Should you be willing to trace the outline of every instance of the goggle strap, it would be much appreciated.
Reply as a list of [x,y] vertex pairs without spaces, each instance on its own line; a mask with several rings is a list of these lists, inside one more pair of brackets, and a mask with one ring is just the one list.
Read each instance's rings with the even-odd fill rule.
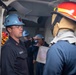
[[53,30],[55,25],[56,25],[57,21],[59,23],[61,20],[63,16],[59,14],[58,13],[52,25],[52,29],[51,27],[52,31],[52,35],[53,34]]

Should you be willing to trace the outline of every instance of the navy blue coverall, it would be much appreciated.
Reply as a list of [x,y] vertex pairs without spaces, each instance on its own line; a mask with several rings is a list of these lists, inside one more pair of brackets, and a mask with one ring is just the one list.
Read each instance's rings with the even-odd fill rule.
[[[36,75],[43,75],[44,66],[45,64],[38,62],[36,62]],[[39,47],[35,47],[34,54],[34,60],[36,60],[38,52]],[[49,45],[45,42],[43,46],[44,46],[48,47]]]
[[65,41],[58,41],[56,44],[52,45],[48,51],[47,55],[47,59],[44,72],[43,75],[76,75],[76,45],[74,44],[70,44],[69,42]]
[[1,56],[2,59],[1,64],[2,62],[1,70],[1,74],[4,75],[29,75],[28,72],[27,59],[27,52],[25,48],[21,42],[19,43],[18,43],[12,38],[10,36],[8,40],[2,48],[1,50],[2,54],[2,58]]

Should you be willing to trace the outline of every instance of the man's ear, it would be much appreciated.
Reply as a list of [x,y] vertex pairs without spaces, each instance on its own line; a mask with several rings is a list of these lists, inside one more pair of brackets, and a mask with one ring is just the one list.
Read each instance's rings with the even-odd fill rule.
[[7,30],[10,34],[11,32],[11,28],[9,27],[8,26]]

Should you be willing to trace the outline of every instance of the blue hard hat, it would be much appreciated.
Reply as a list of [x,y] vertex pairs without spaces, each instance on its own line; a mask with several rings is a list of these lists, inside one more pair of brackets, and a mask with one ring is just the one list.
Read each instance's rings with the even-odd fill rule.
[[39,34],[37,34],[36,37],[38,37],[42,39],[44,39],[43,35]]
[[24,37],[29,36],[29,32],[25,30],[23,32],[23,36],[26,36]]
[[6,16],[4,24],[5,27],[9,26],[18,25],[24,25],[24,23],[23,23],[21,18],[16,14],[10,14]]

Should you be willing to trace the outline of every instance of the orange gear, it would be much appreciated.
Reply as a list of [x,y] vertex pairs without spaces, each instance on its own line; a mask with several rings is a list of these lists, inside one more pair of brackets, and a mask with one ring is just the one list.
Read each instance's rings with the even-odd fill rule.
[[57,12],[55,13],[60,14],[74,21],[76,21],[76,2],[68,1],[70,2],[66,2],[60,3],[55,9],[54,7],[54,12]]
[[6,32],[2,32],[2,36],[1,45],[2,47],[4,45],[8,38],[8,34]]

